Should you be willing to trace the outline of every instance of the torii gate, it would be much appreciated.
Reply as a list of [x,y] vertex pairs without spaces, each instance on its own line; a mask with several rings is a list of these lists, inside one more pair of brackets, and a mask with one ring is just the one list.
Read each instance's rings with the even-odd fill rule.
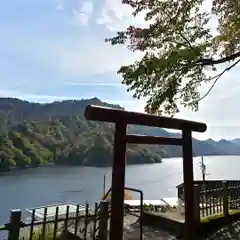
[[[167,117],[159,116],[127,111],[118,109],[99,106],[90,105],[85,108],[85,118],[88,120],[100,121],[112,123],[115,123],[114,148],[113,155],[112,178],[111,216],[110,235],[110,240],[123,240],[123,234],[124,198],[125,176],[125,167],[126,163],[125,159],[126,151],[126,143],[137,144],[149,144],[172,145],[177,145],[182,146],[183,160],[184,200],[185,198],[185,240],[194,240],[194,192],[193,183],[194,179],[193,172],[192,136],[192,131],[199,132],[205,132],[207,128],[206,124],[202,123]],[[128,124],[140,125],[154,127],[173,129],[182,131],[182,138],[173,138],[137,135],[133,134],[127,134],[126,132]]]

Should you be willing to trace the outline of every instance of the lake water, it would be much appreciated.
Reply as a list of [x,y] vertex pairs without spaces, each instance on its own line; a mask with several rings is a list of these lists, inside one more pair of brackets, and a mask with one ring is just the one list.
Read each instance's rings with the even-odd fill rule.
[[[9,220],[10,209],[15,208],[19,208],[23,210],[30,207],[35,207],[43,205],[69,201],[83,204],[86,200],[91,203],[100,199],[103,191],[103,180],[104,174],[106,174],[107,188],[109,187],[111,178],[111,168],[75,167],[62,167],[53,166],[49,167],[44,167],[11,172],[0,176],[0,226]],[[162,197],[169,197],[176,196],[176,186],[182,182],[182,158],[173,158],[171,159],[164,159],[162,164],[144,165],[136,165],[127,167],[126,182],[126,186],[138,188],[144,191],[144,199],[159,199]],[[203,157],[206,165],[208,174],[207,179],[240,179],[240,156],[220,156],[215,157]],[[194,171],[195,179],[201,179],[201,173],[199,165],[200,158],[195,158],[195,169]],[[137,199],[138,195],[133,197]]]

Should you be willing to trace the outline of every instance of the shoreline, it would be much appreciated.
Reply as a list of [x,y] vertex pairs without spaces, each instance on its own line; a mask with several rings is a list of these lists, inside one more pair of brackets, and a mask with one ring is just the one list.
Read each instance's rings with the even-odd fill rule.
[[[48,162],[50,163],[41,164],[37,166],[27,166],[22,168],[18,167],[13,167],[7,170],[1,170],[0,168],[0,177],[4,174],[6,173],[24,171],[24,170],[40,168],[49,167],[84,167],[101,168],[105,168],[112,167],[112,165],[111,164],[107,165],[101,164],[92,165],[70,164],[56,164],[53,162]],[[135,163],[127,164],[127,166],[146,165],[162,164],[164,159],[175,159],[182,158],[181,156],[179,157],[168,157],[162,158],[162,160],[161,162],[157,162],[149,163],[151,162],[141,163]],[[195,156],[192,158],[205,157],[222,157],[227,156],[225,157],[235,156],[239,156],[240,158],[240,155],[203,155],[201,156]],[[1,169],[1,165],[0,167]]]
[[[0,170],[0,176],[3,174],[13,172],[17,172],[26,170],[39,168],[52,167],[85,167],[102,168],[112,167],[112,165],[106,165],[102,164],[94,165],[84,165],[78,164],[80,165],[68,164],[59,164],[51,163],[47,163],[45,164],[41,164],[37,166],[33,166],[19,167],[13,167],[7,170]],[[127,164],[127,166],[141,165],[145,165],[162,164],[163,162],[162,160],[161,162],[145,163],[137,163]]]

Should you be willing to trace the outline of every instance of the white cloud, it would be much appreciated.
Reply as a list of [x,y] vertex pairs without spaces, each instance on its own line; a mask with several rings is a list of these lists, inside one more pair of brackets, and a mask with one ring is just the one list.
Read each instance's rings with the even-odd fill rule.
[[81,11],[87,14],[91,14],[93,11],[93,7],[94,7],[92,2],[91,1],[87,1],[85,2],[84,2],[82,6]]
[[77,21],[80,25],[84,25],[88,24],[89,18],[90,18],[92,14],[94,9],[94,5],[93,5],[92,1],[85,1],[80,8],[80,10],[76,9],[73,10],[74,15]]
[[88,22],[89,16],[87,14],[80,12],[75,11],[77,10],[72,11],[74,12],[74,16],[75,16],[77,22],[81,25],[86,25]]
[[110,30],[117,31],[125,29],[131,24],[139,26],[143,26],[147,24],[144,20],[144,13],[139,14],[137,17],[133,17],[132,14],[132,8],[125,4],[124,3],[123,5],[121,0],[105,0],[105,2],[103,8],[102,8],[100,17],[97,19],[97,23],[100,24],[106,25],[106,27]]

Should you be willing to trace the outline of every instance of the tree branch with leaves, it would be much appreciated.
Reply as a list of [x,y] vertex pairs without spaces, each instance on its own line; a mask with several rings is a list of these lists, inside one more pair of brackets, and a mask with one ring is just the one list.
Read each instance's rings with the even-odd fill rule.
[[[148,113],[159,114],[165,113],[173,115],[179,111],[179,106],[182,105],[189,108],[194,111],[198,110],[199,102],[209,94],[222,75],[237,65],[240,61],[240,0],[207,0],[211,5],[211,10],[208,12],[202,10],[203,0],[123,0],[123,4],[131,6],[133,10],[132,15],[136,16],[140,13],[145,12],[145,21],[150,23],[147,28],[141,28],[133,26],[129,26],[125,31],[118,32],[116,36],[105,40],[113,45],[122,44],[127,45],[128,49],[134,52],[139,51],[143,52],[143,56],[141,60],[135,61],[133,64],[121,67],[118,72],[123,78],[122,83],[128,86],[128,91],[133,91],[133,97],[138,99],[143,98],[148,98],[145,109]],[[213,35],[210,30],[209,22],[213,17],[218,21],[217,33]],[[207,92],[202,97],[199,91],[201,86],[209,82],[211,86]],[[209,74],[209,72],[216,74]]]

